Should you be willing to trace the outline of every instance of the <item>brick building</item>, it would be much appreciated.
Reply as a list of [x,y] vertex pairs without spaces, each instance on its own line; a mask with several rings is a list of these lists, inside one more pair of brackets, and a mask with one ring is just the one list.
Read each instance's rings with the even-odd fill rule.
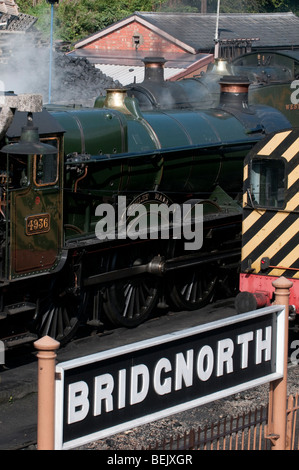
[[[191,76],[204,70],[214,57],[216,22],[216,14],[204,14],[140,12],[136,12],[128,17],[76,43],[72,55],[85,57],[108,75],[118,80],[124,85],[134,81],[139,82],[143,80],[143,67],[142,58],[150,56],[161,56],[166,58],[165,73],[165,79],[178,79],[187,76]],[[229,59],[251,50],[264,49],[277,49],[282,50],[299,49],[299,18],[291,13],[278,13],[274,14],[220,14],[218,36],[221,56]]]

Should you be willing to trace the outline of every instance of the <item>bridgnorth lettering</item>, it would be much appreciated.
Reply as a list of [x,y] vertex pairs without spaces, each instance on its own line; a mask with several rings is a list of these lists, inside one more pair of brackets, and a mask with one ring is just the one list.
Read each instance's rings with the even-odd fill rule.
[[158,396],[162,397],[195,387],[199,388],[201,384],[208,384],[210,380],[221,379],[246,370],[250,367],[266,363],[271,360],[272,348],[272,326],[265,327],[240,333],[235,338],[229,336],[215,341],[214,345],[206,344],[190,347],[172,354],[162,354],[151,365],[141,362],[126,367],[122,366],[112,373],[106,371],[94,377],[92,384],[82,380],[68,384],[68,404],[67,423],[72,424],[84,420],[90,412],[94,417],[131,407]]

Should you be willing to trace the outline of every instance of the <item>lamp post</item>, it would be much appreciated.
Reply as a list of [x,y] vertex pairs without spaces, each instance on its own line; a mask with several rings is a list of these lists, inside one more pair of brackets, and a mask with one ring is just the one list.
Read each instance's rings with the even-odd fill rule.
[[55,3],[59,3],[59,0],[47,0],[48,3],[51,4],[51,18],[50,37],[50,52],[49,71],[49,103],[51,103],[51,91],[52,73],[52,59],[53,39],[53,29],[54,9],[54,5]]

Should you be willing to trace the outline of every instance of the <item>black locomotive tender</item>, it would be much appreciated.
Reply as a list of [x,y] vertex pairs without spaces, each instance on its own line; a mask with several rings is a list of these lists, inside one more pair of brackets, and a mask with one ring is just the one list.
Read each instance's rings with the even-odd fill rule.
[[[195,310],[210,301],[219,280],[223,285],[240,262],[241,206],[238,198],[242,191],[243,161],[249,150],[268,133],[292,127],[290,123],[280,111],[264,105],[248,105],[249,80],[240,77],[224,77],[220,80],[221,90],[219,104],[202,110],[201,103],[182,99],[182,87],[175,83],[170,84],[147,76],[141,87],[134,84],[128,89],[107,90],[107,95],[97,99],[93,109],[54,106],[36,113],[16,112],[13,121],[2,140],[0,230],[1,237],[0,312],[0,336],[9,348],[38,336],[49,335],[63,343],[72,338],[79,324],[87,322],[98,324],[106,321],[113,325],[131,327],[145,321],[160,301],[178,310]],[[117,236],[98,237],[96,233],[100,217],[98,207],[112,207],[118,215],[116,224],[130,213],[120,206],[120,195],[130,209],[141,204],[147,211],[155,205],[183,207],[187,202],[194,211],[199,205],[203,210],[203,246],[199,249],[186,250],[184,237],[140,236]],[[161,62],[146,63],[147,74],[162,74]],[[135,231],[148,221],[147,214],[135,226]]]

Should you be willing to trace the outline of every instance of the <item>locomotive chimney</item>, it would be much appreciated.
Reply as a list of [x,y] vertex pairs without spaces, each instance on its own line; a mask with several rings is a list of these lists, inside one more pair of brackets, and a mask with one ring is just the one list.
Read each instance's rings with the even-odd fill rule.
[[223,76],[219,82],[220,86],[220,106],[225,107],[235,107],[240,108],[243,110],[248,108],[248,91],[250,83],[247,77],[233,76]]
[[166,61],[164,58],[160,57],[146,57],[143,61],[145,66],[145,70],[144,81],[159,82],[164,82],[164,65]]

